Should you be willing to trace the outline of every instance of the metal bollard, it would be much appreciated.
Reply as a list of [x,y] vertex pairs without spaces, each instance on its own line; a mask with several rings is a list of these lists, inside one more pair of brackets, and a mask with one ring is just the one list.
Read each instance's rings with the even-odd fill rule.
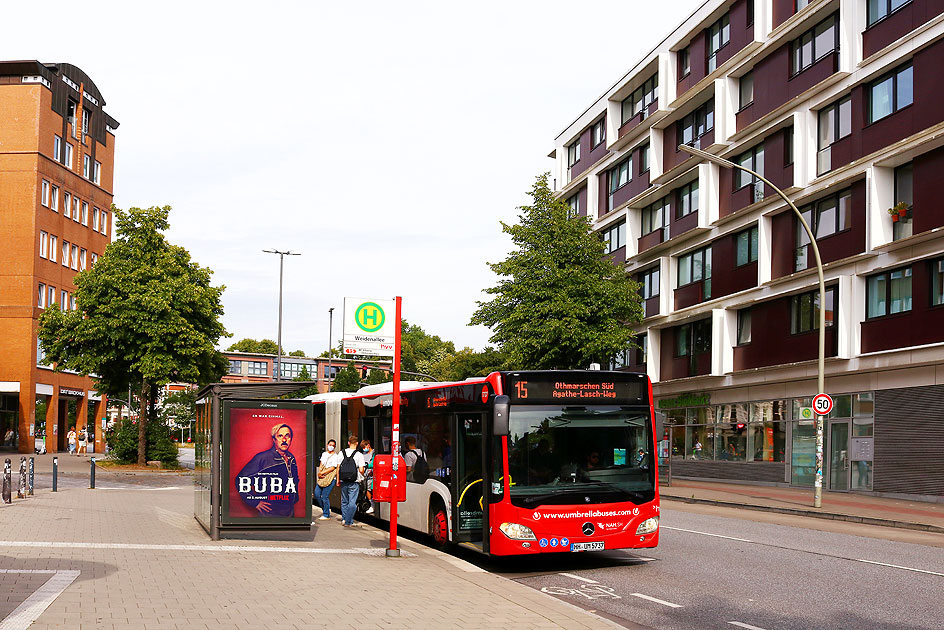
[[5,461],[2,489],[2,498],[3,502],[8,504],[12,502],[11,495],[11,461],[8,457]]
[[52,488],[52,492],[57,492],[57,485],[58,463],[58,457],[53,457],[53,465]]
[[34,474],[35,466],[34,457],[30,457],[28,465],[28,495],[32,496],[34,493]]
[[17,498],[25,498],[26,494],[26,457],[21,455],[19,481],[18,485]]
[[95,489],[95,457],[90,457],[90,489]]

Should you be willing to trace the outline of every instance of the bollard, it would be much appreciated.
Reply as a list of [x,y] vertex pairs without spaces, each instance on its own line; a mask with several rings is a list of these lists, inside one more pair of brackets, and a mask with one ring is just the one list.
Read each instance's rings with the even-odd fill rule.
[[25,498],[26,494],[26,457],[21,455],[19,481],[18,485],[17,498]]
[[95,457],[90,457],[90,489],[95,489]]
[[58,462],[58,457],[53,457],[53,465],[52,488],[52,492],[57,492],[57,484]]
[[2,498],[3,502],[8,504],[12,502],[11,495],[11,461],[8,457],[5,461],[2,489]]
[[35,468],[34,457],[30,457],[28,467],[28,490],[27,494],[31,497],[34,493],[34,470]]

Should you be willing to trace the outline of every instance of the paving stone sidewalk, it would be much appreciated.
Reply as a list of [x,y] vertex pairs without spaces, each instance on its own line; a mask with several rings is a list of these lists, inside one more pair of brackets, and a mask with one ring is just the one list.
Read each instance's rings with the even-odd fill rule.
[[405,558],[384,558],[387,533],[368,526],[345,530],[334,520],[313,525],[310,532],[282,535],[274,541],[257,534],[213,543],[192,517],[193,495],[189,478],[173,475],[136,487],[91,490],[72,486],[55,493],[39,487],[34,496],[0,507],[0,570],[2,627],[61,628],[266,628],[446,628],[600,628],[620,626],[518,583],[483,571],[464,561],[401,538]]

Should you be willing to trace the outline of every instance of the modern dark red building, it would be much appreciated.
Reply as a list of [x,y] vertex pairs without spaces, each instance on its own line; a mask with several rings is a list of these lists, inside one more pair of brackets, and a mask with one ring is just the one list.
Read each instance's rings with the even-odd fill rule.
[[[641,348],[616,359],[615,366],[649,373],[658,405],[667,414],[673,473],[683,477],[811,486],[814,476],[815,426],[804,414],[816,392],[819,311],[826,310],[826,389],[836,404],[825,425],[825,485],[830,490],[944,497],[944,294],[944,202],[937,191],[944,167],[944,4],[941,0],[879,1],[715,0],[705,3],[556,138],[556,192],[580,214],[591,216],[611,255],[641,282],[646,317],[637,331]],[[689,144],[761,173],[789,196],[812,227],[823,260],[827,291],[821,305],[813,252],[794,212],[769,186],[743,171],[719,167],[678,149]]]

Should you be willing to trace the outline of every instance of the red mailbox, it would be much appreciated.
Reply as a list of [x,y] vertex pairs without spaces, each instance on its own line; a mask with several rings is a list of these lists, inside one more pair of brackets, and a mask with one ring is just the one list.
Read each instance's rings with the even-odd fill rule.
[[399,470],[393,471],[393,455],[375,455],[373,462],[373,500],[380,502],[390,502],[395,492],[397,502],[403,502],[405,497],[406,466],[403,457],[397,456]]

